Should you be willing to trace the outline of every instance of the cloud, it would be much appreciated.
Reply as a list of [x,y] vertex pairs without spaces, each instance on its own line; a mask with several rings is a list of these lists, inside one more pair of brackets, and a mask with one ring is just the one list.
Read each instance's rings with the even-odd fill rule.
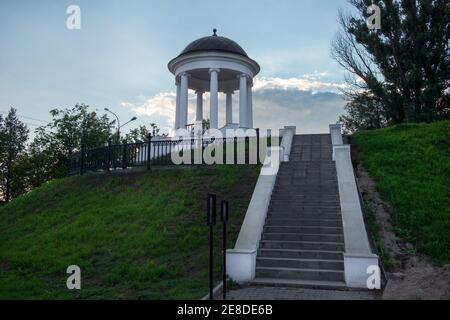
[[124,102],[120,104],[123,107],[129,108],[133,111],[139,116],[149,116],[160,115],[165,117],[169,117],[174,116],[175,108],[175,102],[176,94],[172,92],[165,93],[160,93],[150,98],[146,99],[142,97],[139,98],[146,101],[140,103]]
[[281,128],[287,125],[292,125],[297,126],[297,133],[324,133],[328,132],[328,125],[336,122],[339,116],[344,113],[344,108],[345,102],[342,96],[336,93],[330,92],[318,92],[294,90],[275,89],[259,91],[254,93],[254,125],[263,128]]
[[330,76],[330,73],[326,72],[318,72],[317,70],[313,72],[315,73],[305,74],[301,77],[303,77],[307,79],[311,79],[315,80],[322,79],[322,78]]
[[[301,78],[290,78],[262,77],[256,78],[253,89],[254,119],[254,125],[263,128],[280,128],[286,125],[297,125],[299,133],[314,133],[327,132],[329,123],[335,123],[338,118],[344,111],[343,107],[345,103],[341,95],[337,93],[338,89],[342,88],[344,84],[324,82],[319,79],[329,74],[316,72],[310,75],[305,75]],[[140,99],[136,102],[122,102],[121,106],[130,109],[139,116],[148,116],[162,128],[168,131],[172,129],[175,117],[176,101],[176,94],[173,92],[157,93],[154,97]],[[189,123],[193,122],[195,116],[196,96],[193,91],[189,91]],[[219,94],[219,126],[224,125],[225,111],[225,95]],[[233,118],[236,123],[238,119],[238,92],[233,97]],[[207,92],[204,96],[204,118],[209,117],[209,95]]]
[[289,90],[312,91],[328,91],[335,92],[346,87],[346,84],[338,83],[324,82],[319,80],[322,76],[320,75],[327,75],[327,73],[319,73],[317,74],[305,75],[301,78],[294,78],[296,77],[289,78],[267,77],[257,77],[254,82],[253,90],[271,90],[276,89]]

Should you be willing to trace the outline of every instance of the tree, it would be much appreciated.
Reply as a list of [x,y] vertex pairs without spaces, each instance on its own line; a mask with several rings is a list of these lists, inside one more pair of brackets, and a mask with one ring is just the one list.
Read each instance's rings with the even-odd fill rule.
[[339,122],[343,125],[343,129],[346,134],[349,134],[359,129],[376,129],[384,127],[387,123],[386,116],[381,103],[367,92],[355,94],[352,98],[351,97],[345,107],[347,114],[340,117]]
[[24,152],[29,131],[24,123],[21,122],[18,118],[16,109],[12,108],[11,107],[5,119],[0,115],[0,190],[5,202],[7,202],[12,198],[23,192],[20,181],[20,177],[17,173],[17,165],[19,156]]
[[51,168],[51,172],[42,172],[38,174],[42,177],[51,178],[66,174],[67,170],[67,161],[72,153],[80,150],[82,146],[89,148],[105,145],[111,134],[114,123],[105,115],[100,116],[94,111],[89,112],[89,106],[84,104],[77,104],[72,108],[50,110],[53,120],[48,125],[40,127],[36,130],[36,136],[30,147],[30,155],[44,162],[43,158],[48,157],[47,168]]
[[[450,83],[448,76],[450,71],[449,36],[450,7],[447,0],[392,0],[374,1],[379,6],[381,15],[381,30],[370,30],[366,22],[367,9],[374,2],[370,0],[349,0],[356,9],[359,14],[352,16],[346,16],[340,12],[340,21],[343,31],[334,38],[332,46],[332,56],[349,74],[346,79],[350,89],[345,91],[348,98],[356,103],[349,107],[356,111],[358,99],[365,102],[360,108],[367,108],[369,99],[376,105],[381,107],[387,124],[406,122],[426,122],[450,118],[450,107],[448,103],[448,90]],[[358,120],[349,114],[346,119],[358,124]],[[358,112],[358,116],[365,113]]]
[[[160,129],[155,123],[150,123],[150,128],[148,128],[144,125],[139,126],[138,128],[132,129],[130,131],[126,136],[126,141],[129,142],[133,143],[140,142],[147,142],[149,134],[153,136],[159,135]],[[162,136],[166,136],[168,134],[162,134]]]

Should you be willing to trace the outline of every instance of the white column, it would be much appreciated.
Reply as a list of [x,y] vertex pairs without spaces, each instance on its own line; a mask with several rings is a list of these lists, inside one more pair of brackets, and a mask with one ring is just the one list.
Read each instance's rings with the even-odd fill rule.
[[218,69],[211,69],[209,70],[210,74],[210,128],[213,129],[217,129],[218,127],[218,73],[221,71]]
[[250,81],[247,87],[247,127],[249,128],[253,128],[253,115],[252,96],[252,84]]
[[232,99],[233,91],[230,91],[226,92],[226,124],[228,124],[233,123],[232,114]]
[[188,79],[189,75],[186,73],[182,73],[181,75],[180,92],[180,115],[179,119],[180,121],[179,125],[181,129],[186,129],[187,124],[188,112]]
[[197,90],[196,94],[197,94],[196,114],[196,121],[202,121],[203,119],[203,91]]
[[243,74],[239,75],[240,81],[240,87],[239,108],[239,126],[244,128],[247,127],[247,79],[247,75]]
[[175,83],[177,88],[176,95],[176,106],[175,123],[175,129],[179,129],[180,127],[180,84],[178,81]]

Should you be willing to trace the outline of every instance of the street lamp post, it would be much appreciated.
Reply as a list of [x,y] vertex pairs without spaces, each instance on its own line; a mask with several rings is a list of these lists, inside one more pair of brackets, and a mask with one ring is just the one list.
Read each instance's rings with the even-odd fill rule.
[[114,115],[117,121],[117,131],[116,136],[117,134],[117,140],[119,144],[120,142],[120,128],[121,128],[127,124],[131,122],[136,120],[138,118],[134,117],[129,120],[129,121],[122,125],[120,125],[120,121],[116,113],[115,113],[108,108],[104,108],[104,110]]
[[117,115],[109,109],[108,108],[104,108],[104,110],[114,115],[117,121],[117,141],[120,142],[120,121]]
[[129,121],[122,125],[118,128],[118,134],[120,129],[121,128],[131,122],[137,120],[137,118],[136,117],[132,117]]

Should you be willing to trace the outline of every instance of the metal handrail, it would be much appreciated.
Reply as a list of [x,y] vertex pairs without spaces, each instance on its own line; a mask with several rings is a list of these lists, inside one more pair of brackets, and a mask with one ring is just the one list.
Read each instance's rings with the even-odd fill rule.
[[[98,171],[100,170],[108,172],[119,168],[126,169],[130,167],[135,167],[147,165],[147,169],[152,165],[171,165],[173,164],[169,155],[176,150],[175,146],[183,144],[183,152],[197,148],[199,139],[193,137],[186,139],[173,140],[173,139],[156,139],[150,136],[147,142],[138,142],[118,144],[112,144],[110,140],[107,146],[90,148],[83,148],[78,152],[74,152],[69,158],[68,164],[70,174],[82,174],[87,171]],[[205,148],[212,143],[220,143],[224,144],[234,143],[237,151],[237,142],[244,142],[246,146],[245,164],[250,162],[249,149],[246,145],[250,146],[250,137],[225,137],[220,139],[210,138],[201,138],[201,147]],[[252,137],[258,139],[257,148],[257,163],[260,163],[259,154],[259,129],[256,129],[256,136]]]

